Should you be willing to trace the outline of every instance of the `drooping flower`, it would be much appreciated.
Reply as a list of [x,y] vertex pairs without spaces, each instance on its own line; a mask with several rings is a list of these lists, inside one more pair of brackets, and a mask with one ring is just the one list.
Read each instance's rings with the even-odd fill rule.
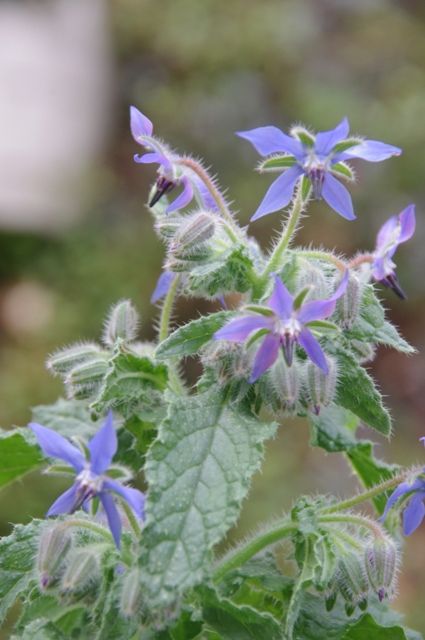
[[405,496],[409,497],[406,501],[403,513],[403,531],[405,535],[411,535],[420,525],[425,516],[425,468],[422,474],[399,484],[387,501],[384,512],[380,521],[384,521],[389,511],[397,502],[402,500]]
[[352,171],[345,161],[355,158],[359,158],[372,162],[379,162],[395,155],[400,155],[401,150],[397,147],[373,140],[364,140],[357,138],[349,138],[349,122],[345,117],[334,129],[318,133],[315,137],[308,131],[300,127],[294,127],[289,136],[275,126],[266,126],[236,133],[241,137],[247,139],[266,160],[262,161],[259,168],[263,172],[282,172],[280,176],[273,182],[251,220],[256,220],[268,214],[286,207],[292,199],[295,187],[303,176],[310,181],[314,197],[318,199],[322,198],[339,214],[349,220],[355,219],[351,197],[348,191],[335,177],[353,179]]
[[114,495],[118,495],[127,502],[138,518],[143,519],[144,511],[144,494],[136,489],[125,486],[108,476],[107,472],[117,449],[117,437],[113,422],[112,412],[109,412],[104,424],[88,443],[87,447],[90,455],[90,459],[86,459],[82,452],[65,438],[53,430],[36,423],[29,424],[36,437],[39,445],[46,456],[60,459],[71,466],[77,474],[73,485],[57,498],[47,512],[48,516],[72,513],[80,507],[85,507],[90,500],[97,497],[100,501],[106,514],[108,524],[117,547],[119,547],[122,527],[120,515],[114,500]]
[[329,317],[335,310],[336,302],[343,294],[346,288],[348,280],[347,270],[333,295],[328,299],[308,301],[300,305],[296,304],[296,299],[288,290],[279,277],[275,276],[273,292],[267,302],[270,311],[269,315],[255,314],[242,316],[231,321],[214,334],[215,339],[243,342],[255,331],[265,330],[266,334],[256,354],[250,379],[251,383],[255,382],[276,361],[280,348],[288,367],[292,364],[295,344],[297,343],[302,347],[314,364],[328,374],[329,369],[325,354],[311,330],[312,323]]
[[200,207],[215,211],[217,206],[209,191],[207,186],[191,168],[179,162],[182,158],[176,154],[163,142],[153,135],[153,123],[135,107],[130,106],[130,126],[132,135],[135,141],[146,149],[147,153],[134,155],[135,162],[145,164],[158,164],[158,175],[155,191],[148,204],[152,207],[166,194],[178,187],[184,187],[177,197],[167,208],[166,212],[169,213],[185,207],[195,198]]
[[158,279],[150,300],[152,304],[155,304],[161,300],[168,292],[172,284],[177,276],[177,273],[165,270],[161,274]]
[[373,254],[372,273],[373,278],[377,281],[392,289],[400,298],[405,299],[405,294],[399,285],[395,270],[396,266],[392,259],[399,245],[412,237],[415,231],[415,207],[412,203],[397,215],[393,216],[386,221],[377,234],[376,247]]

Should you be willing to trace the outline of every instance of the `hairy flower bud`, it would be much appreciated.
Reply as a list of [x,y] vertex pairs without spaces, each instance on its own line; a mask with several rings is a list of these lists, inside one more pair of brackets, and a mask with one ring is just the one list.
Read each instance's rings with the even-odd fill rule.
[[106,321],[103,336],[103,343],[108,346],[113,346],[118,338],[130,342],[136,338],[139,324],[139,315],[130,300],[122,300],[113,306]]
[[137,614],[141,604],[141,573],[139,568],[132,568],[123,579],[119,605],[120,611],[124,617],[131,617]]
[[388,536],[375,539],[365,549],[364,561],[367,575],[370,585],[377,594],[380,602],[386,597],[390,598],[394,596],[396,585],[396,580],[398,564],[398,553],[396,545]]
[[200,254],[204,256],[207,248],[205,243],[212,238],[215,232],[216,224],[215,218],[212,214],[204,212],[199,212],[187,217],[176,233],[170,245],[169,250],[170,254],[177,258],[189,259]]
[[83,547],[74,551],[70,556],[67,562],[67,566],[61,579],[61,591],[66,592],[75,592],[82,591],[90,582],[95,581],[99,574],[99,566],[98,557],[93,548]]
[[108,367],[106,359],[102,358],[98,358],[78,365],[71,370],[65,379],[65,383],[69,396],[73,398],[85,398],[91,395],[94,389],[103,379]]
[[337,312],[341,319],[343,324],[347,329],[352,327],[358,316],[360,311],[362,288],[360,281],[354,273],[350,272],[349,278],[345,292],[338,301],[337,306]]
[[184,219],[182,216],[176,213],[177,214],[170,214],[166,216],[159,218],[155,223],[155,229],[160,238],[168,242],[174,237],[177,231],[180,227]]
[[68,529],[61,524],[46,528],[41,532],[36,559],[36,564],[40,579],[40,588],[45,589],[51,585],[51,583],[57,579],[60,567],[65,558],[71,544],[71,536]]
[[338,370],[336,361],[334,358],[327,355],[326,359],[328,366],[328,373],[326,374],[311,362],[308,362],[306,366],[306,384],[308,397],[314,411],[318,414],[321,406],[326,406],[331,403],[335,395],[337,380],[337,376]]
[[338,590],[346,601],[346,609],[347,615],[351,615],[357,605],[363,609],[367,604],[367,600],[369,589],[369,584],[364,565],[363,558],[353,553],[349,553],[340,558],[338,563],[338,567],[336,575],[336,582]]
[[325,276],[323,272],[320,268],[313,265],[305,259],[302,263],[297,275],[297,283],[296,290],[300,291],[307,287],[310,289],[310,290],[306,298],[307,300],[316,299],[324,299],[328,297],[329,293]]
[[301,384],[299,363],[295,362],[289,368],[283,358],[278,358],[275,364],[270,371],[269,378],[271,382],[274,394],[281,408],[286,412],[293,413],[296,409],[300,393]]
[[86,342],[88,343],[84,343],[76,344],[66,348],[58,350],[48,357],[46,364],[47,369],[56,375],[63,376],[69,373],[69,371],[77,365],[83,363],[99,358],[102,354],[102,350],[98,344]]

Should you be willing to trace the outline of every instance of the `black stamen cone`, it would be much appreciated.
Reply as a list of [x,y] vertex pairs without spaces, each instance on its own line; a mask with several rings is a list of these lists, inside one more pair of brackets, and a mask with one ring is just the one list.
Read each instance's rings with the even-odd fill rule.
[[385,284],[394,291],[394,293],[401,299],[406,301],[407,297],[403,290],[400,286],[397,278],[395,274],[390,274],[385,280]]
[[175,187],[175,183],[163,177],[159,177],[156,184],[156,189],[151,199],[148,204],[149,207],[153,207],[160,199],[162,196],[170,191]]

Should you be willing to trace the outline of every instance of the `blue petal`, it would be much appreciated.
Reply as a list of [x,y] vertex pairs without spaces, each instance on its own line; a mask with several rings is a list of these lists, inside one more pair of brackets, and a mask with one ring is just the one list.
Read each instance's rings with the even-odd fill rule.
[[366,160],[372,162],[379,162],[388,159],[389,157],[401,155],[402,151],[400,148],[377,141],[371,140],[365,140],[358,145],[354,146],[343,153],[344,158],[357,158]]
[[349,133],[349,123],[347,118],[344,118],[334,129],[327,131],[318,133],[315,142],[315,151],[318,156],[327,156],[332,150],[337,143],[347,138]]
[[56,432],[37,423],[30,423],[29,426],[33,431],[40,446],[46,456],[60,459],[71,465],[77,472],[81,471],[85,465],[86,461],[81,451],[74,446],[66,439]]
[[297,140],[289,136],[274,126],[265,126],[263,127],[255,128],[251,130],[236,132],[236,135],[247,140],[253,145],[260,155],[266,156],[278,152],[283,152],[288,153],[300,160],[305,154],[302,144]]
[[348,220],[354,220],[356,217],[354,213],[351,197],[347,189],[334,177],[330,173],[326,173],[324,179],[322,190],[322,196],[332,209],[333,209],[343,217]]
[[399,244],[408,240],[414,235],[416,223],[415,216],[415,205],[411,204],[402,211],[398,216],[400,223],[400,235],[398,240]]
[[77,493],[78,487],[75,483],[70,488],[60,495],[53,504],[52,504],[47,513],[47,516],[52,516],[64,514],[71,513],[79,506],[78,501],[78,497]]
[[299,344],[304,349],[311,360],[314,364],[324,371],[325,374],[328,374],[328,365],[323,351],[319,343],[313,335],[308,329],[304,328],[300,333],[298,339]]
[[213,338],[217,340],[227,340],[233,342],[242,342],[255,330],[266,328],[271,328],[273,323],[273,319],[269,317],[258,315],[253,315],[234,319],[225,325],[214,334]]
[[250,383],[254,383],[264,372],[274,364],[278,356],[280,344],[280,339],[278,335],[270,333],[264,339],[256,354],[252,372],[249,381]]
[[108,469],[117,450],[117,437],[115,429],[113,425],[113,416],[110,410],[103,425],[88,444],[90,455],[91,464],[90,465],[91,470],[94,474],[101,475]]
[[134,488],[124,486],[113,480],[109,479],[104,481],[103,488],[107,490],[112,491],[120,495],[128,503],[139,519],[144,519],[144,513],[145,497],[142,492]]
[[120,515],[117,508],[111,495],[105,492],[101,492],[99,495],[100,500],[107,516],[108,524],[115,542],[117,548],[120,548],[120,544],[121,532],[122,528]]
[[293,304],[294,298],[278,276],[275,276],[275,283],[272,294],[267,302],[268,306],[279,316],[283,319],[289,319],[293,310]]
[[403,513],[403,531],[405,535],[410,535],[416,530],[421,523],[425,515],[425,507],[423,502],[425,497],[425,492],[418,492],[411,497]]
[[166,212],[170,213],[179,209],[183,208],[190,203],[193,198],[194,192],[191,184],[188,178],[184,177],[183,180],[184,188],[182,192],[167,208]]
[[133,137],[137,142],[140,142],[140,136],[151,136],[153,131],[153,123],[142,113],[135,107],[131,105],[130,110],[130,126]]
[[296,165],[287,170],[275,180],[269,188],[259,207],[251,219],[252,222],[270,213],[274,212],[283,208],[291,201],[296,183],[303,172],[302,168]]
[[387,501],[384,511],[381,517],[380,516],[380,521],[384,521],[389,511],[399,499],[404,495],[410,492],[420,489],[424,487],[424,482],[418,479],[413,483],[407,482],[407,481],[400,483],[396,489],[393,492]]
[[167,294],[172,284],[175,279],[177,274],[169,271],[164,271],[160,276],[157,282],[153,293],[150,300],[152,304],[155,304]]

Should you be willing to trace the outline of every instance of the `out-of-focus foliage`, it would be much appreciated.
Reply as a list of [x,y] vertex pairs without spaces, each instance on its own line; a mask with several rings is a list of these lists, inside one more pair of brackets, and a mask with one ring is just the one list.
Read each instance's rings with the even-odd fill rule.
[[[384,220],[414,200],[418,210],[417,236],[397,256],[398,272],[409,299],[405,304],[384,293],[391,316],[411,343],[422,348],[425,305],[423,294],[424,190],[425,163],[423,114],[425,101],[425,5],[419,0],[312,0],[304,2],[293,0],[115,0],[110,5],[110,32],[115,52],[114,105],[110,143],[89,177],[91,198],[83,220],[64,236],[47,238],[37,235],[0,232],[0,419],[2,426],[25,423],[29,417],[28,406],[54,400],[61,386],[44,371],[45,354],[76,339],[95,338],[106,309],[119,298],[132,298],[142,314],[144,339],[153,336],[149,325],[156,312],[148,301],[161,265],[161,248],[153,233],[150,217],[143,205],[147,197],[147,172],[131,162],[135,146],[128,132],[128,104],[135,104],[153,119],[158,133],[182,150],[202,155],[228,186],[242,220],[248,222],[270,179],[252,173],[258,157],[245,142],[234,138],[234,131],[270,123],[285,128],[297,120],[320,130],[333,126],[344,114],[350,118],[353,131],[403,147],[403,155],[382,165],[357,164],[356,168],[363,187],[351,189],[359,220],[349,224],[316,202],[302,234],[306,242],[341,247],[348,253],[373,247],[375,234]],[[252,499],[240,522],[238,535],[252,528],[256,522],[286,508],[300,491],[343,491],[349,484],[348,470],[341,462],[307,449],[308,434],[296,420],[269,445],[264,472],[254,483]],[[417,460],[417,438],[425,433],[425,405],[423,356],[408,358],[391,350],[381,350],[374,370],[394,415],[395,435],[388,459],[405,464]],[[59,488],[33,476],[1,495],[3,520],[0,532],[9,531],[9,522],[27,521],[30,515],[41,515]],[[425,628],[422,599],[425,586],[422,530],[409,539],[400,603],[413,627]],[[261,240],[271,228],[279,226],[279,213],[253,224],[249,230]],[[177,312],[181,318],[197,315],[196,301],[181,301]]]

